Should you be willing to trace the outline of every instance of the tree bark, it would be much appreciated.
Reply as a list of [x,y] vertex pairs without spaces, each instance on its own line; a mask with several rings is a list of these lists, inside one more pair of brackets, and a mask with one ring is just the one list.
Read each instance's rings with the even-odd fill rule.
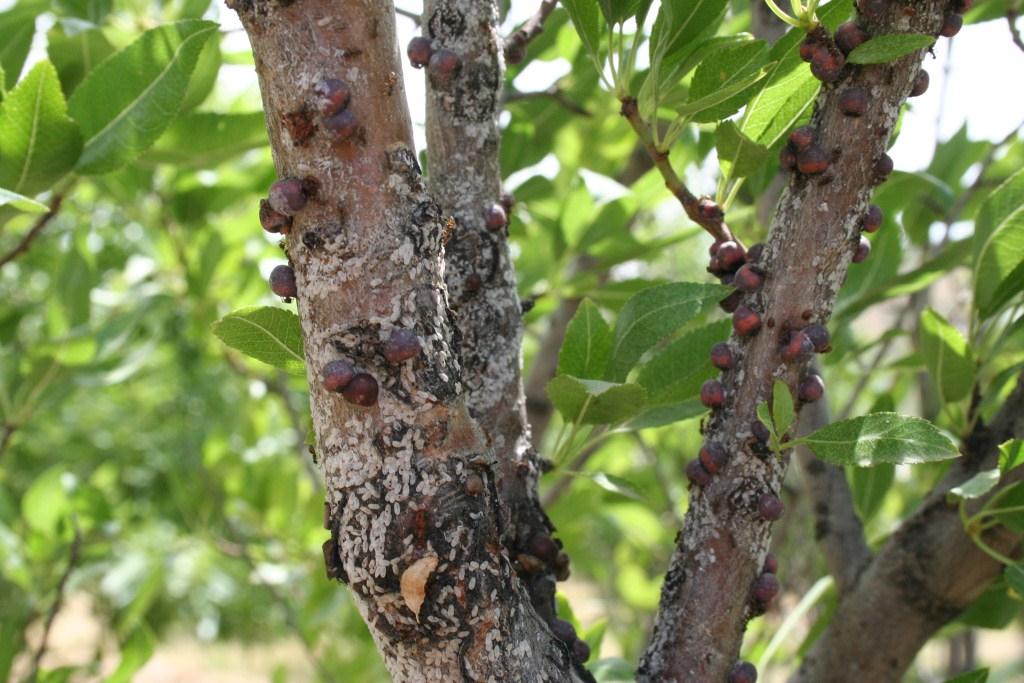
[[[285,247],[297,278],[299,315],[303,329],[312,414],[328,492],[326,523],[332,534],[324,548],[329,574],[346,581],[394,681],[520,680],[573,681],[571,659],[565,646],[543,627],[501,544],[502,523],[496,486],[498,468],[467,403],[444,278],[442,213],[423,185],[415,155],[396,42],[392,2],[304,0],[300,3],[234,1],[230,5],[238,11],[252,44],[278,175],[302,179],[309,201],[295,216]],[[355,135],[340,141],[330,135],[314,106],[313,86],[323,78],[341,78],[352,87],[350,110],[360,123]],[[319,376],[326,362],[342,358],[377,379],[380,399],[370,407],[356,406],[322,387]],[[392,328],[415,329],[423,349],[414,359],[388,363],[381,350]]]
[[[767,273],[763,287],[742,302],[762,314],[764,327],[755,337],[732,337],[739,358],[736,368],[723,374],[727,403],[706,423],[705,440],[721,444],[733,455],[729,466],[704,489],[692,487],[690,505],[665,580],[652,637],[640,663],[638,681],[723,681],[738,657],[746,622],[757,613],[748,596],[768,548],[771,524],[758,515],[758,498],[765,493],[779,494],[788,458],[762,460],[745,449],[757,405],[769,399],[773,380],[781,377],[793,388],[804,373],[804,365],[783,364],[778,352],[785,335],[810,323],[826,323],[859,239],[861,219],[877,177],[875,162],[883,155],[900,108],[909,93],[926,50],[920,50],[888,64],[847,67],[847,72],[835,85],[823,85],[811,124],[818,129],[819,145],[831,158],[829,170],[820,176],[792,175],[776,211],[770,235],[760,263]],[[903,13],[904,5],[890,3],[880,20],[865,22],[871,36],[900,31],[937,35],[946,10],[946,2],[928,0],[916,4],[913,16]],[[848,86],[860,86],[870,94],[870,106],[863,117],[844,117],[835,104],[839,93]]]

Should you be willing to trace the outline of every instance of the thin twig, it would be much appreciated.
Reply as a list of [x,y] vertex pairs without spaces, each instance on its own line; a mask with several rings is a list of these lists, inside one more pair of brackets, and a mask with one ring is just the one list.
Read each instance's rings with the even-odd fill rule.
[[72,516],[72,524],[74,535],[69,551],[67,565],[56,586],[56,596],[48,611],[41,639],[33,656],[31,668],[24,680],[31,682],[37,680],[41,661],[47,649],[48,641],[52,626],[63,604],[66,585],[69,578],[79,559],[81,540],[81,533],[76,521]]
[[16,258],[29,249],[33,241],[52,219],[56,216],[60,209],[64,196],[62,192],[53,197],[48,212],[39,217],[36,222],[26,234],[22,238],[18,245],[0,259],[0,268]]
[[3,425],[3,432],[0,436],[0,457],[2,457],[8,446],[17,427],[12,424],[8,423]]
[[724,220],[724,216],[719,211],[713,215],[705,215],[701,213],[700,199],[693,195],[680,178],[670,163],[667,153],[658,150],[652,135],[650,124],[641,117],[636,99],[628,96],[622,99],[621,114],[627,119],[642,143],[648,154],[665,181],[666,186],[680,202],[688,217],[713,236],[716,241],[726,241],[735,239]]
[[414,21],[417,26],[421,26],[422,16],[416,13],[396,7],[395,10],[398,15],[406,17]]
[[506,60],[511,63],[520,63],[525,56],[527,45],[541,33],[545,22],[557,4],[557,0],[543,0],[535,13],[505,40],[504,51]]
[[1015,9],[1009,8],[1006,13],[1006,18],[1013,43],[1021,50],[1024,51],[1024,41],[1019,30],[1017,29],[1016,25],[1017,13]]
[[556,83],[545,89],[540,91],[523,92],[512,89],[508,90],[505,95],[505,103],[527,100],[545,98],[551,99],[573,113],[586,117],[590,117],[591,113],[578,103],[574,101],[566,95]]
[[[545,509],[550,509],[565,493],[577,475],[596,452],[604,445],[604,441],[598,441],[580,452],[565,468],[561,468],[562,474],[546,493],[543,498],[541,506]],[[599,430],[603,431],[603,427],[597,427],[594,432],[595,436],[601,433]]]

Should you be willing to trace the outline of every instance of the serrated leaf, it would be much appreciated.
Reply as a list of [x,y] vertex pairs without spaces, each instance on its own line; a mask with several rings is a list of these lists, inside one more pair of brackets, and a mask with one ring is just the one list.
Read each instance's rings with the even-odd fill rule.
[[1001,474],[998,468],[979,472],[965,482],[951,489],[947,494],[947,499],[951,501],[964,500],[976,498],[986,494],[998,484]]
[[646,499],[638,488],[633,484],[624,478],[604,472],[581,471],[574,474],[577,476],[582,477],[590,480],[605,490],[641,502],[646,502]]
[[935,43],[935,37],[921,34],[888,34],[871,38],[855,48],[847,57],[847,62],[854,64],[874,64],[890,62],[903,56],[930,46]]
[[142,163],[154,162],[172,164],[178,167],[199,168],[210,168],[224,161],[231,159],[248,150],[265,146],[268,142],[265,117],[262,112],[225,114],[212,112],[196,112],[180,116],[171,124],[141,160]]
[[697,397],[701,384],[718,373],[710,361],[708,350],[712,345],[727,337],[731,328],[730,320],[722,320],[690,331],[668,345],[640,369],[636,380],[648,393],[650,405],[676,404]]
[[568,12],[574,26],[586,50],[595,60],[599,58],[601,37],[604,31],[605,24],[602,20],[600,8],[595,0],[562,0],[562,4]]
[[278,307],[254,307],[237,310],[213,323],[212,328],[215,335],[228,346],[258,360],[296,374],[303,374],[305,365],[301,327],[298,318],[293,312]]
[[989,672],[989,668],[985,668],[961,674],[946,680],[945,683],[984,683],[988,680]]
[[660,340],[678,329],[696,316],[709,308],[729,292],[728,288],[718,285],[691,283],[673,283],[642,290],[629,299],[620,312],[616,324],[608,376],[611,381],[622,381],[640,357]]
[[0,187],[0,206],[4,206],[8,205],[20,211],[27,213],[46,213],[49,209],[47,206],[30,198]]
[[128,47],[113,55],[93,70],[76,90],[69,102],[71,114],[81,126],[85,142],[78,169],[81,173],[92,174],[107,172],[133,160],[156,140],[177,115],[200,51],[216,30],[217,24],[206,21],[188,20],[149,30]]
[[612,334],[610,328],[603,318],[597,306],[588,299],[584,299],[579,305],[575,314],[567,327],[559,355],[558,374],[587,379],[596,379],[604,376],[612,344]]
[[711,122],[720,120],[732,115],[741,108],[748,98],[745,92],[757,82],[767,76],[771,66],[765,66],[769,50],[765,41],[751,40],[746,42],[727,46],[713,52],[698,65],[692,81],[687,103],[679,109],[679,114],[690,116],[697,122]]
[[1024,440],[1019,439],[1015,439],[1005,442],[999,446],[1000,455],[999,456],[998,465],[1000,472],[1006,473],[1019,466],[1024,465]]
[[0,185],[18,194],[32,195],[46,189],[72,169],[79,155],[82,145],[78,125],[67,116],[67,107],[54,66],[47,61],[42,61],[35,66],[0,105]]
[[643,388],[636,384],[623,384],[577,378],[565,375],[553,378],[547,385],[547,392],[553,403],[566,420],[572,422],[579,421],[583,424],[616,424],[639,414],[646,405],[646,393]]
[[780,439],[790,430],[795,419],[795,411],[791,391],[787,383],[777,378],[773,383],[772,404],[772,416],[776,432]]
[[959,400],[968,395],[974,382],[975,366],[973,356],[965,340],[958,330],[931,308],[927,308],[921,313],[919,332],[920,349],[929,372],[934,379],[943,404]]
[[1014,174],[988,196],[980,208],[975,223],[974,248],[974,305],[984,319],[998,310],[994,302],[1003,303],[1006,294],[997,295],[1000,285],[1011,276],[1024,260],[1024,169]]
[[760,169],[763,164],[768,160],[771,154],[768,148],[752,140],[740,131],[733,121],[723,121],[718,127],[715,133],[715,144],[720,166],[726,179],[737,177],[744,177]]
[[959,455],[956,445],[940,430],[928,421],[919,418],[884,412],[871,414],[833,423],[813,433],[794,442],[806,444],[820,459],[839,465],[853,465],[864,467],[879,463],[904,464],[913,464],[950,459]]

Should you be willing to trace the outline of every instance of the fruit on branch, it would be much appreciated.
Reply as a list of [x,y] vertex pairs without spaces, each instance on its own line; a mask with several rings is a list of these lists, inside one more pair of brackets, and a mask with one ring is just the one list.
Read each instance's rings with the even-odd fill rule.
[[297,297],[297,285],[294,271],[290,266],[281,264],[275,267],[271,272],[269,278],[269,283],[273,293],[283,298],[288,299]]
[[789,136],[789,141],[798,152],[809,148],[815,143],[817,137],[817,130],[813,126],[807,125],[794,129]]
[[711,483],[712,478],[710,473],[704,468],[699,459],[694,459],[687,464],[686,471],[686,475],[690,482],[695,485],[702,488]]
[[507,216],[511,214],[516,202],[514,195],[511,192],[503,191],[500,196],[499,201],[502,206],[505,210]]
[[708,197],[702,197],[698,202],[698,213],[703,220],[714,222],[721,221],[724,216],[724,212],[718,204],[712,199]]
[[883,153],[881,157],[874,163],[874,179],[876,183],[884,182],[888,177],[894,168],[894,163],[891,157],[887,154]]
[[574,658],[580,663],[584,663],[590,658],[591,652],[589,645],[583,640],[577,638],[572,645],[572,653]]
[[428,71],[433,81],[439,85],[446,85],[458,74],[462,66],[461,58],[454,52],[446,48],[440,48],[433,53],[430,58],[428,64]]
[[557,581],[566,581],[570,575],[570,559],[567,553],[560,550],[555,559],[555,575]]
[[781,500],[773,494],[769,493],[763,493],[758,500],[758,512],[762,518],[768,521],[777,521],[783,514],[785,509]]
[[756,243],[749,248],[747,252],[746,259],[747,263],[755,264],[761,259],[761,257],[765,248],[765,243]]
[[346,109],[324,119],[323,124],[324,128],[328,130],[335,139],[340,140],[346,140],[355,135],[358,130],[358,121],[355,115],[351,111]]
[[938,35],[945,37],[950,38],[956,35],[961,30],[963,23],[963,19],[961,15],[954,13],[950,13],[945,16],[943,25]]
[[853,263],[860,263],[867,259],[871,250],[871,243],[866,237],[861,236],[852,259]]
[[485,210],[485,226],[492,231],[498,231],[504,229],[508,224],[508,219],[505,208],[499,203],[493,203]]
[[780,149],[779,160],[780,166],[784,169],[789,170],[796,167],[796,153],[791,145],[787,144]]
[[749,662],[744,661],[736,664],[730,672],[727,679],[727,683],[756,683],[757,679],[757,671],[753,664]]
[[770,432],[766,425],[759,420],[753,420],[750,425],[752,436],[758,441],[764,443],[770,439]]
[[745,251],[737,242],[730,240],[720,243],[717,251],[715,255],[722,270],[726,272],[733,272],[745,261]]
[[771,553],[767,553],[763,565],[763,571],[767,573],[777,574],[779,566],[778,559]]
[[814,347],[814,351],[818,353],[824,353],[830,350],[830,336],[826,327],[820,324],[815,323],[804,328],[803,333],[811,340]]
[[846,61],[842,53],[838,51],[825,50],[815,54],[811,62],[811,72],[817,79],[825,83],[831,83],[837,81],[841,76]]
[[559,552],[559,548],[556,542],[549,536],[543,533],[537,533],[531,540],[528,546],[530,553],[548,563],[553,563]]
[[388,361],[393,364],[397,364],[414,357],[421,351],[421,344],[418,336],[414,331],[404,328],[396,328],[391,331],[388,341],[384,344],[383,354]]
[[711,348],[710,353],[711,363],[717,368],[721,370],[728,370],[735,366],[735,357],[731,345],[726,342],[719,342]]
[[822,149],[816,145],[800,151],[797,156],[797,167],[800,172],[806,175],[813,175],[822,173],[829,168],[829,161],[828,157]]
[[799,54],[802,60],[806,62],[812,62],[816,56],[827,51],[827,46],[822,43],[821,36],[818,32],[809,33],[800,44],[799,49]]
[[862,116],[866,111],[868,103],[868,93],[862,88],[854,86],[846,89],[839,95],[838,104],[839,108],[842,113],[847,116],[856,117]]
[[818,374],[811,373],[799,381],[797,394],[799,400],[806,403],[815,402],[823,397],[825,387],[822,379]]
[[286,216],[293,216],[305,206],[308,199],[302,181],[297,178],[285,178],[272,184],[268,193],[268,201],[271,208],[275,211]]
[[261,199],[259,207],[259,217],[262,228],[269,233],[287,233],[291,223],[291,219],[287,216],[273,209],[267,199]]
[[706,442],[701,448],[699,452],[699,460],[704,469],[711,475],[716,474],[725,467],[729,459],[729,453],[719,444],[712,442]]
[[315,97],[314,103],[317,110],[324,116],[333,116],[347,107],[351,96],[351,91],[347,83],[339,79],[325,79],[318,82],[313,89]]
[[532,555],[524,553],[521,553],[516,556],[516,560],[523,571],[528,574],[538,574],[545,570],[545,563],[538,558]]
[[734,276],[733,284],[736,288],[746,292],[753,292],[759,289],[763,284],[764,280],[764,276],[759,270],[748,263],[741,266]]
[[355,376],[343,390],[342,394],[346,401],[353,404],[365,407],[371,407],[377,403],[379,388],[376,379],[366,373],[360,373]]
[[761,315],[749,307],[741,305],[734,310],[733,317],[733,326],[736,333],[740,336],[745,337],[755,335],[760,329],[762,324]]
[[849,21],[838,26],[835,32],[834,37],[836,45],[844,55],[848,55],[852,50],[869,39],[868,35],[855,21]]
[[740,304],[744,295],[744,293],[738,290],[736,290],[720,301],[719,305],[722,310],[727,313],[734,313]]
[[925,93],[928,88],[930,80],[928,72],[922,69],[918,73],[915,78],[910,92],[908,97],[916,97]]
[[407,46],[407,53],[411,66],[417,69],[425,67],[429,62],[433,53],[432,42],[429,38],[422,36],[416,36],[411,39]]
[[703,405],[709,408],[715,409],[720,408],[724,405],[725,399],[725,388],[721,381],[714,379],[710,379],[704,382],[700,390],[700,399]]
[[762,605],[769,603],[778,595],[781,587],[777,577],[772,573],[762,573],[755,581],[753,586],[752,593],[755,600]]
[[791,335],[788,341],[783,347],[780,354],[783,360],[787,362],[801,362],[808,359],[814,352],[814,343],[806,333],[802,330],[796,332]]
[[556,618],[551,622],[550,627],[552,632],[558,639],[571,646],[577,639],[576,631],[572,624],[568,621]]
[[871,204],[862,219],[861,227],[863,231],[870,233],[874,233],[881,227],[883,220],[883,212],[879,206]]
[[346,361],[342,360],[334,360],[326,364],[322,370],[322,385],[326,390],[334,392],[341,392],[352,380],[355,377],[356,373],[352,365]]

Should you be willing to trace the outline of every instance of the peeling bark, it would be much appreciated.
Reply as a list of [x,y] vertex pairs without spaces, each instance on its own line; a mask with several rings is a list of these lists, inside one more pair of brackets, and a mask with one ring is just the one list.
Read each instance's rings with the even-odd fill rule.
[[[445,227],[439,207],[427,193],[416,161],[395,36],[393,5],[389,2],[307,0],[295,3],[236,1],[229,5],[238,11],[252,44],[278,175],[302,179],[310,201],[295,215],[285,248],[298,282],[298,308],[304,336],[312,415],[328,491],[325,524],[332,534],[324,549],[330,575],[346,581],[394,681],[522,680],[574,681],[569,650],[544,628],[501,545],[503,519],[498,506],[497,468],[487,438],[475,421],[463,384],[456,335],[444,280],[442,244]],[[313,86],[323,78],[342,78],[353,90],[349,109],[360,123],[353,137],[340,141],[330,135],[314,105]],[[356,406],[322,387],[319,374],[326,363],[341,358],[377,380],[380,400],[370,407]],[[391,364],[383,355],[383,345],[394,328],[416,330],[422,349],[413,359]]]
[[[665,579],[653,634],[638,671],[638,681],[722,681],[737,659],[746,622],[756,613],[748,597],[769,545],[771,524],[758,515],[757,500],[764,493],[779,494],[788,458],[761,460],[745,448],[757,405],[769,398],[773,379],[781,378],[794,388],[806,368],[783,363],[778,352],[785,335],[810,323],[826,323],[859,239],[860,222],[876,179],[875,162],[883,155],[900,107],[908,95],[926,51],[922,50],[888,64],[848,68],[848,73],[834,85],[824,85],[811,123],[819,130],[819,144],[831,158],[830,170],[819,176],[792,175],[776,212],[769,238],[759,264],[768,273],[760,291],[744,296],[744,304],[762,313],[764,327],[756,337],[733,338],[738,357],[737,367],[723,374],[727,403],[706,423],[705,440],[720,444],[733,454],[731,464],[704,489],[691,488],[690,507]],[[871,35],[898,32],[936,34],[942,24],[946,3],[937,0],[916,3],[913,17],[903,13],[904,5],[892,2],[878,21],[867,23]],[[839,92],[854,84],[870,93],[870,107],[861,118],[843,117],[836,104]]]

